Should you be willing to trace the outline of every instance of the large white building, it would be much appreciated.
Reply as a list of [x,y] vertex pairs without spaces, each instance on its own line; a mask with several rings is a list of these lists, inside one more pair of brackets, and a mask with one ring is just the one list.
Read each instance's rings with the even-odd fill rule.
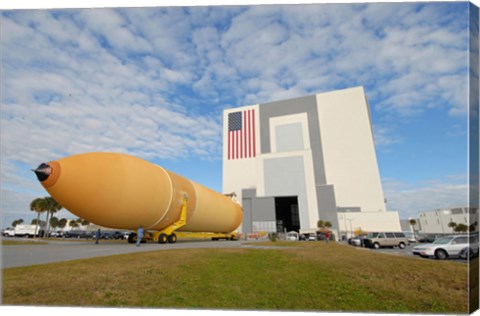
[[257,231],[278,232],[316,228],[319,219],[331,222],[338,234],[349,235],[356,229],[367,231],[401,231],[398,212],[387,212],[377,164],[368,102],[362,86],[348,89],[286,100],[224,110],[223,144],[223,192],[235,193],[244,210],[244,217],[241,230],[246,233]]

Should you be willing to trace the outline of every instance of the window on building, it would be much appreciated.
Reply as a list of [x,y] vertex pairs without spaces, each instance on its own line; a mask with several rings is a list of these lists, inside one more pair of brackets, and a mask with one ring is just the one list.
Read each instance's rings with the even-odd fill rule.
[[452,214],[463,214],[463,209],[461,208],[455,208],[451,210]]

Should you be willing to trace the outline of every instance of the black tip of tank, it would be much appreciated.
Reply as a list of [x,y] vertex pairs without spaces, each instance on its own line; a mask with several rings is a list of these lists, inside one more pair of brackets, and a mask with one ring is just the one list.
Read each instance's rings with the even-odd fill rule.
[[38,180],[42,182],[46,180],[49,176],[51,173],[50,167],[49,165],[45,163],[41,163],[37,168],[37,169],[32,170],[36,175]]

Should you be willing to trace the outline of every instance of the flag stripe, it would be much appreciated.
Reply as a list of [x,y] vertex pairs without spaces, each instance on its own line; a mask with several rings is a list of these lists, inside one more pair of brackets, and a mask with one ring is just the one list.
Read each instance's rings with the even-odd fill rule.
[[228,114],[228,125],[227,148],[227,159],[230,160],[236,159],[251,158],[256,156],[255,113],[255,109],[250,109]]

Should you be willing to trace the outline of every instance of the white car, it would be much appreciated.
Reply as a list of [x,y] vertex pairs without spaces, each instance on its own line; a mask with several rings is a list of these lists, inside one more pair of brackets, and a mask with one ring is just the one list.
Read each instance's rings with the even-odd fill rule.
[[475,245],[478,247],[478,236],[460,235],[453,235],[440,238],[436,240],[432,243],[426,244],[421,244],[413,248],[412,253],[415,255],[419,255],[423,257],[434,257],[441,260],[451,257],[458,257],[463,249],[471,245]]

